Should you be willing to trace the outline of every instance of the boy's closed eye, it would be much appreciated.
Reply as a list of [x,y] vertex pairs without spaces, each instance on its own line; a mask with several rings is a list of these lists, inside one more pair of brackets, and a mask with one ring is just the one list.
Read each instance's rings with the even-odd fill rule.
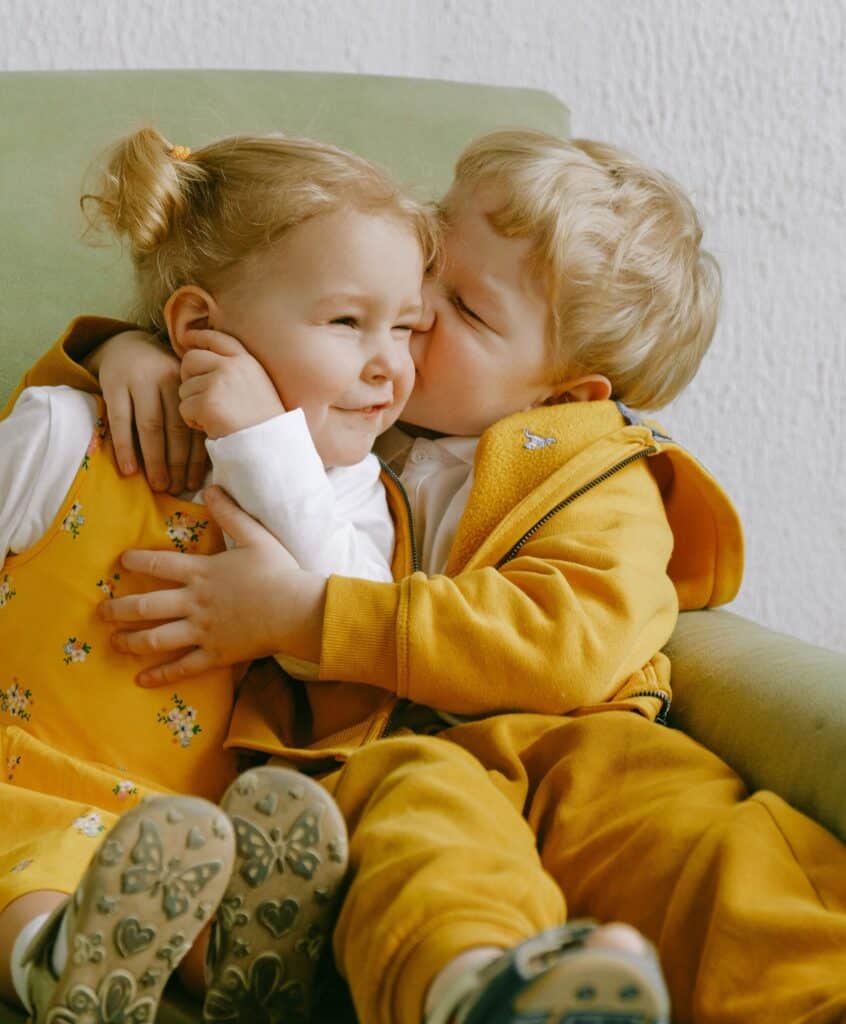
[[453,292],[450,296],[450,300],[457,310],[467,318],[478,323],[490,330],[490,325],[476,312],[467,305],[458,293]]

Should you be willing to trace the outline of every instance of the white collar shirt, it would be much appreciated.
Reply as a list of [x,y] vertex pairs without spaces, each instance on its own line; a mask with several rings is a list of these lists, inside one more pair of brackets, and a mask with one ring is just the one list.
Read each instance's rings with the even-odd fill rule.
[[468,500],[473,481],[473,464],[479,437],[442,437],[435,439],[411,436],[395,425],[378,439],[375,451],[400,478],[409,500],[420,559],[420,569],[428,575],[444,573],[461,517]]

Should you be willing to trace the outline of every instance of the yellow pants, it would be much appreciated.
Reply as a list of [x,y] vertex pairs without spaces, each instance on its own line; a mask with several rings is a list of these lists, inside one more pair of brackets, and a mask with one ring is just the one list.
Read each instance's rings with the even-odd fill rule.
[[361,1024],[420,1024],[426,987],[437,972],[460,951],[478,945],[511,945],[570,916],[629,921],[657,945],[679,1024],[820,1024],[846,1021],[846,845],[768,792],[748,796],[740,779],[721,761],[685,735],[647,721],[632,712],[609,712],[568,720],[537,715],[507,715],[450,729],[437,737],[407,735],[383,740],[357,751],[343,768],[325,779],[351,828],[351,882],[335,934],[335,960],[351,988]]

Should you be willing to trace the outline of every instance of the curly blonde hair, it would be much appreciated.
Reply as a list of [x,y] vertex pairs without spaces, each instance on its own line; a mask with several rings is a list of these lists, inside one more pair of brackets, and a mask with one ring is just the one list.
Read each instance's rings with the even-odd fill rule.
[[438,222],[431,207],[404,194],[388,173],[363,158],[336,147],[313,140],[275,135],[225,137],[193,152],[170,144],[156,129],[147,126],[116,143],[106,155],[95,184],[80,200],[91,233],[103,228],[127,240],[136,273],[137,301],[131,317],[142,327],[155,332],[164,330],[163,309],[169,297],[181,286],[191,283],[209,288],[239,262],[270,247],[290,229],[312,217],[346,206],[365,212],[392,217],[407,225],[419,241],[427,268],[435,262],[438,250]]
[[716,260],[701,247],[702,229],[692,203],[676,181],[613,146],[582,139],[565,141],[537,131],[513,130],[490,133],[471,143],[458,159],[454,183],[441,206],[445,220],[463,192],[488,184],[501,190],[502,201],[489,220],[502,235],[530,238],[533,269],[544,282],[551,312],[551,344],[554,372],[560,381],[577,374],[602,373],[611,381],[614,397],[638,409],[659,409],[677,396],[695,375],[714,335],[722,283]]

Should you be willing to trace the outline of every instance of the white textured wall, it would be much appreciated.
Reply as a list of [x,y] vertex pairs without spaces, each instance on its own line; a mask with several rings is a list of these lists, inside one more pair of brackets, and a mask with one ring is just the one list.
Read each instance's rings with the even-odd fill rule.
[[724,268],[727,295],[715,345],[695,383],[663,418],[724,481],[746,521],[748,572],[736,610],[770,626],[846,651],[846,484],[844,480],[844,397],[846,323],[846,17],[843,0],[422,0],[255,0],[239,3],[216,0],[0,0],[0,67],[7,69],[218,67],[327,70],[437,77],[549,89],[571,105],[575,133],[616,141],[671,173],[695,194],[711,246]]

